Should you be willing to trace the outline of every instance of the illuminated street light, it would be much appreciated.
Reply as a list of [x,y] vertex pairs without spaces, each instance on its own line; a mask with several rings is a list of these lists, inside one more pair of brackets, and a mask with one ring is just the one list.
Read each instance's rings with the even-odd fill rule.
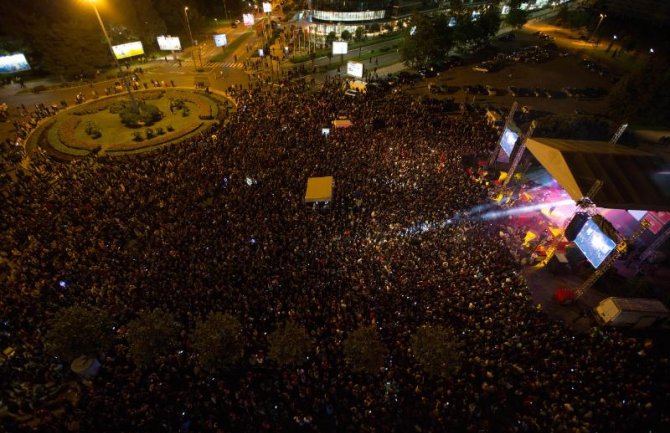
[[649,51],[650,54],[654,54],[655,51],[654,48],[650,48]]
[[109,47],[111,53],[120,74],[120,78],[125,86],[131,101],[131,108],[132,112],[137,113],[139,112],[138,106],[136,101],[131,91],[130,85],[127,80],[124,76],[121,66],[114,52],[112,44],[106,29],[104,25],[96,5],[97,0],[86,0],[91,4],[93,8],[101,28]]
[[193,37],[190,26],[190,22],[188,13],[189,7],[185,5],[184,10],[185,16],[188,30],[191,42],[193,46],[195,45]]
[[599,20],[597,25],[592,34],[590,39],[593,39],[595,36],[604,19],[608,16],[607,15],[603,13],[600,13],[599,16]]

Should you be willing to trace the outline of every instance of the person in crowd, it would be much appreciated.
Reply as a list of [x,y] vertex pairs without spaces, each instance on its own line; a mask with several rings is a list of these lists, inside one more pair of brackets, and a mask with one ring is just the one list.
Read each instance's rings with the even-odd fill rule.
[[[487,201],[487,186],[469,176],[464,161],[488,158],[498,137],[478,114],[455,115],[405,94],[371,90],[352,99],[344,95],[342,79],[332,78],[308,93],[305,82],[284,80],[276,87],[256,82],[227,89],[238,105],[222,126],[150,154],[114,158],[99,156],[62,164],[35,152],[29,169],[8,182],[0,206],[0,255],[10,264],[0,300],[3,346],[17,347],[16,355],[2,366],[0,400],[7,403],[13,429],[29,431],[37,422],[44,431],[145,432],[149,431],[246,432],[602,432],[663,431],[668,426],[669,362],[662,352],[614,330],[598,330],[580,335],[534,307],[516,261],[500,241],[501,221],[467,219],[468,210]],[[141,311],[156,308],[172,313],[183,327],[178,350],[157,358],[148,370],[134,366],[122,331],[103,358],[100,374],[78,388],[79,402],[56,411],[41,398],[52,387],[76,382],[61,361],[45,352],[44,337],[57,310],[75,304],[99,307],[110,313],[119,331]],[[241,364],[224,373],[211,374],[199,366],[189,338],[196,322],[212,311],[228,312],[239,318],[248,343]],[[449,380],[427,376],[411,355],[410,336],[425,324],[441,324],[453,329],[463,348],[459,368]],[[383,369],[371,376],[351,372],[342,353],[343,339],[358,326],[375,324],[389,352]],[[282,367],[268,361],[266,335],[289,318],[308,329],[314,348],[302,366]],[[320,212],[306,206],[302,200],[308,176],[335,176],[334,199],[329,210]],[[353,127],[321,133],[338,115],[352,119]],[[33,424],[19,422],[25,415]]]

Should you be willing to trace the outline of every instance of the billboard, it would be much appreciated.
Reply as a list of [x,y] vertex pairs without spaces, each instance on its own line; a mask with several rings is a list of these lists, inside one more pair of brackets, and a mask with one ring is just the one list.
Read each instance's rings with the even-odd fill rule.
[[272,7],[271,3],[267,2],[263,2],[262,5],[264,14],[265,13],[271,13],[272,9]]
[[514,132],[508,128],[506,128],[503,133],[501,141],[501,147],[508,157],[511,156],[517,141],[519,137],[517,133]]
[[0,56],[0,73],[14,73],[29,70],[31,69],[26,59],[24,54],[20,53],[6,56]]
[[342,55],[347,54],[348,50],[348,42],[344,41],[333,41],[332,46],[332,54],[334,55],[338,55],[338,54]]
[[576,237],[574,241],[576,245],[590,263],[597,269],[614,249],[616,245],[615,241],[608,237],[597,225],[591,218],[584,225]]
[[253,26],[255,22],[254,15],[252,14],[243,14],[243,22],[245,26]]
[[362,78],[363,74],[363,64],[358,62],[349,61],[347,64],[347,75],[354,76],[352,77]]
[[112,47],[114,54],[117,59],[123,59],[135,56],[144,54],[143,46],[141,42],[137,41],[124,44],[116,45]]
[[223,47],[227,45],[228,43],[226,34],[218,34],[214,35],[214,42],[216,47]]
[[181,46],[179,37],[165,36],[157,36],[157,40],[160,50],[173,51],[181,50]]

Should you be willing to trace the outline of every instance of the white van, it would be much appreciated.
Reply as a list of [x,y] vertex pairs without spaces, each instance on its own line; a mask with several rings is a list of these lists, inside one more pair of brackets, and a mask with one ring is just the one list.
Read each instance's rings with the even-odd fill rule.
[[655,299],[608,297],[600,302],[598,306],[594,309],[598,321],[605,325],[616,326],[626,326],[641,329],[667,321],[670,316],[670,312],[666,306],[660,301]]

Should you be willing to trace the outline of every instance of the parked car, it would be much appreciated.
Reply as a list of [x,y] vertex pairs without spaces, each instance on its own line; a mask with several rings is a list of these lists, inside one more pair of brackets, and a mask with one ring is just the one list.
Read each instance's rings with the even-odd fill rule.
[[547,90],[543,88],[535,88],[533,91],[534,96],[537,97],[546,97],[547,93]]
[[438,73],[434,68],[429,66],[430,67],[419,68],[418,73],[424,78],[432,78],[438,75]]
[[448,92],[448,88],[444,86],[439,84],[429,84],[428,88],[430,92],[430,93],[437,94],[443,94]]
[[414,83],[422,78],[420,74],[413,72],[405,71],[401,71],[398,75],[398,82],[402,84],[410,84]]
[[514,33],[512,32],[508,32],[510,33],[506,33],[498,37],[498,40],[501,41],[512,41],[516,39],[516,37]]

